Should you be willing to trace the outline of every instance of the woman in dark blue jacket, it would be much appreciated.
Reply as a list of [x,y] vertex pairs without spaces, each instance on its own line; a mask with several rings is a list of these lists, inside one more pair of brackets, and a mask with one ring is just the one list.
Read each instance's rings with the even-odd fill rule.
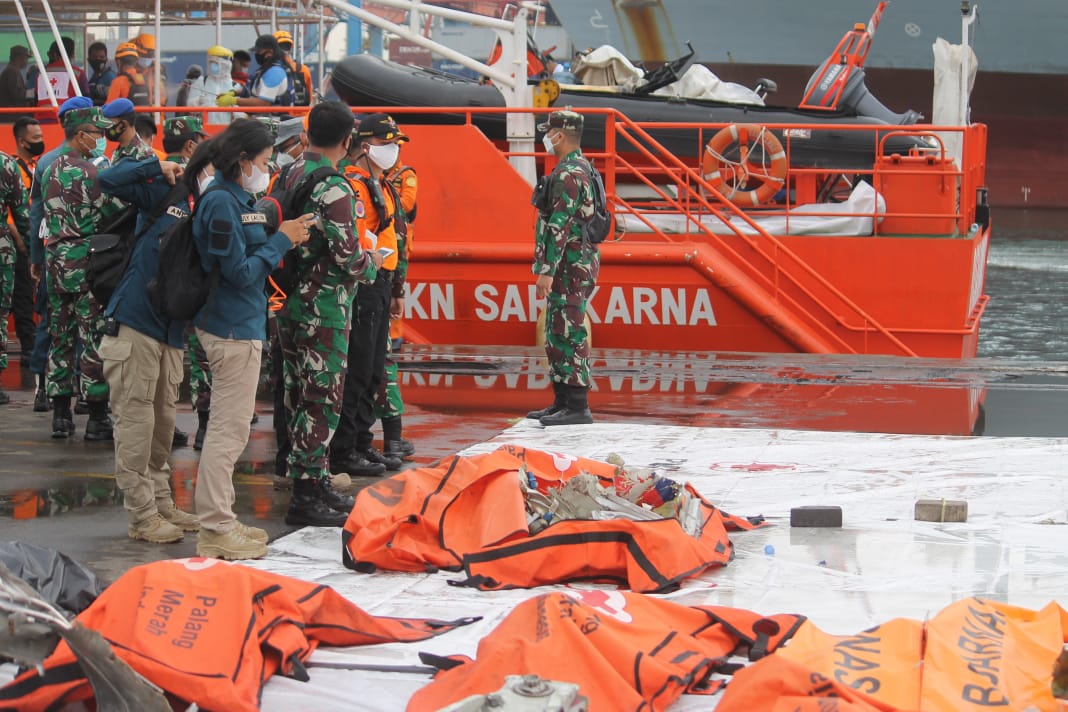
[[232,482],[234,464],[247,444],[259,377],[262,345],[266,337],[267,296],[264,287],[268,275],[292,246],[306,242],[314,216],[308,215],[281,223],[277,232],[267,235],[265,215],[255,209],[252,195],[266,190],[269,179],[267,164],[274,142],[264,123],[251,119],[238,119],[214,139],[211,162],[214,178],[208,184],[206,162],[192,160],[187,168],[204,190],[194,216],[193,233],[205,272],[219,271],[219,283],[192,322],[211,366],[213,406],[198,469],[195,499],[200,528],[197,555],[233,559],[255,558],[266,554],[266,532],[238,523],[232,509],[235,494]]
[[182,540],[183,530],[192,531],[198,529],[197,517],[176,508],[171,494],[169,457],[173,438],[178,387],[183,378],[182,323],[172,323],[154,309],[146,296],[146,285],[155,278],[158,269],[160,237],[179,215],[188,212],[196,189],[176,180],[182,171],[177,164],[152,158],[140,161],[125,158],[97,175],[103,191],[127,201],[139,209],[136,241],[128,267],[105,310],[107,328],[99,349],[110,390],[113,411],[116,479],[123,494],[128,520],[128,536],[158,544]]

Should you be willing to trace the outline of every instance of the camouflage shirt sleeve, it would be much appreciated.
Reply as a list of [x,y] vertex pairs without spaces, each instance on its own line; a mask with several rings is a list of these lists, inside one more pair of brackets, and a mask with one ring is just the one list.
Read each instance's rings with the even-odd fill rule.
[[577,218],[586,202],[592,203],[588,179],[580,167],[575,166],[558,172],[552,179],[550,187],[550,217],[546,220],[538,217],[534,260],[532,272],[537,275],[554,275],[563,257],[567,245],[570,240],[582,238],[582,228]]
[[0,198],[8,214],[8,217],[24,243],[28,243],[29,229],[29,198],[18,166],[15,161],[0,153]]
[[312,193],[311,200],[319,206],[319,210],[314,211],[322,217],[322,229],[329,247],[329,256],[343,272],[355,274],[359,281],[368,281],[368,265],[373,270],[373,265],[360,246],[357,232],[353,190],[346,179],[338,177],[330,177],[319,184]]

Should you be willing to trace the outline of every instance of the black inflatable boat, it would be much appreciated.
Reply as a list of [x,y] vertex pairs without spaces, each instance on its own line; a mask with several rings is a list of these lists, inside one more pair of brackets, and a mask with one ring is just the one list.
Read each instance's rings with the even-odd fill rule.
[[[726,124],[745,123],[768,124],[825,124],[826,130],[789,131],[791,165],[798,167],[870,170],[874,160],[877,132],[836,130],[836,125],[885,125],[889,131],[902,129],[901,123],[916,123],[916,113],[892,114],[867,93],[861,73],[858,105],[884,109],[884,117],[858,115],[855,111],[822,111],[699,100],[684,100],[563,87],[555,105],[577,108],[615,108],[635,122],[684,122]],[[502,94],[493,86],[423,68],[401,65],[366,53],[345,58],[332,71],[331,86],[341,100],[355,107],[504,107]],[[649,129],[650,135],[675,155],[695,161],[703,148],[694,129]],[[473,121],[491,140],[505,139],[505,114],[475,114]],[[583,145],[592,151],[602,147],[604,116],[589,115]],[[887,140],[885,153],[906,153],[913,147],[929,148],[925,140],[917,136],[894,136]],[[404,114],[403,123],[464,123],[463,115]],[[786,147],[782,130],[774,131]],[[626,152],[628,147],[616,145],[618,150]],[[705,142],[711,137],[711,132],[705,132]]]

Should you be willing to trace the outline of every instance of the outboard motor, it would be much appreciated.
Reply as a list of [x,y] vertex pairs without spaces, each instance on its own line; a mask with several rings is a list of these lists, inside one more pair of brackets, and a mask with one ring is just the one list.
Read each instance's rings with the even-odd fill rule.
[[892,112],[870,93],[866,85],[863,67],[874,35],[887,2],[879,3],[868,25],[858,23],[846,33],[833,52],[810,79],[799,108],[813,110],[853,112],[860,116],[876,118],[891,124],[904,125],[917,123],[922,117],[919,113],[909,110],[903,113]]
[[908,125],[915,124],[923,118],[921,113],[911,110],[899,113],[891,110],[872,94],[866,85],[864,69],[857,67],[851,69],[833,107],[823,104],[830,92],[835,91],[834,80],[844,69],[844,64],[828,67],[824,65],[810,79],[806,87],[805,100],[801,108],[811,108],[830,109],[854,113],[860,116],[876,118],[893,125]]

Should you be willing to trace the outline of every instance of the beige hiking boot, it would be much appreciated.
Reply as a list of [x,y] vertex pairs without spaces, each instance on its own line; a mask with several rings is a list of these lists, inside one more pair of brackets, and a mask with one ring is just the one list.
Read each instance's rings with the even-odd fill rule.
[[160,514],[156,513],[145,519],[134,523],[130,523],[128,527],[128,535],[131,539],[142,540],[152,543],[169,543],[181,541],[184,535],[181,529],[163,518]]
[[236,519],[234,523],[234,528],[245,537],[254,541],[266,544],[269,540],[269,535],[266,530],[256,527],[246,525]]
[[182,530],[191,532],[200,530],[200,526],[198,519],[195,515],[183,511],[173,506],[169,508],[159,508],[160,515],[167,521]]
[[243,535],[236,526],[225,532],[215,532],[204,528],[199,531],[197,537],[197,556],[209,558],[220,558],[228,560],[236,560],[260,558],[267,554],[267,547],[265,543],[253,540]]

